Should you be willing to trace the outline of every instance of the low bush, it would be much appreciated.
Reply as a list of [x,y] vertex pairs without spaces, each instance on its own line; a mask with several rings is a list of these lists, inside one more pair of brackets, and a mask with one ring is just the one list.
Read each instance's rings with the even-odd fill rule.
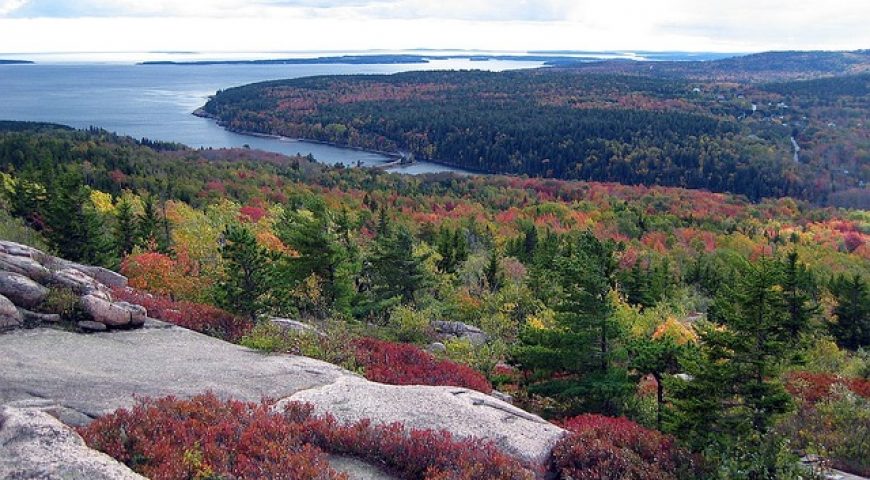
[[148,316],[229,341],[236,342],[249,332],[253,328],[253,324],[247,319],[235,315],[213,306],[186,301],[176,301],[164,296],[154,295],[136,290],[129,288],[113,288],[112,293],[113,298],[143,306],[148,312]]
[[369,338],[360,338],[352,343],[357,363],[363,368],[365,377],[373,381],[396,385],[438,385],[463,387],[489,394],[492,390],[492,386],[484,376],[470,367],[447,360],[439,359],[414,345],[396,343]]
[[553,452],[553,466],[560,478],[579,480],[658,480],[694,478],[698,463],[690,453],[676,446],[673,438],[653,430],[647,429],[625,418],[615,418],[591,414],[566,419],[559,425],[572,432],[557,444]]
[[870,475],[870,460],[866,452],[870,451],[870,381],[859,378],[846,378],[824,373],[792,372],[786,376],[786,388],[795,398],[797,409],[780,422],[777,428],[780,433],[791,439],[793,447],[804,453],[817,454],[825,458],[836,468],[864,476]]
[[359,336],[347,322],[335,321],[323,324],[324,333],[322,335],[314,332],[301,332],[290,330],[269,322],[262,322],[257,325],[240,340],[240,344],[249,348],[275,353],[286,353],[298,355],[302,355],[335,364],[352,371],[358,371],[353,350],[347,347]]
[[500,452],[491,444],[472,439],[454,439],[449,433],[417,430],[406,431],[401,424],[374,427],[368,420],[344,426],[330,416],[320,417],[312,415],[311,405],[289,403],[283,412],[277,412],[266,403],[249,403],[234,401],[222,401],[210,393],[188,400],[180,400],[170,397],[154,400],[142,399],[130,410],[122,409],[96,420],[78,431],[90,446],[106,453],[154,480],[189,478],[282,479],[341,479],[346,477],[329,468],[324,451],[353,456],[383,466],[402,479],[451,480],[530,480],[534,475],[517,461]]
[[785,382],[786,390],[800,403],[808,403],[813,404],[830,398],[837,386],[844,388],[863,398],[870,399],[870,380],[861,378],[847,378],[828,373],[820,373],[797,371],[786,375]]
[[70,321],[74,321],[80,319],[84,319],[84,315],[79,305],[79,295],[70,289],[65,287],[51,287],[46,297],[39,306],[37,310],[43,313],[48,313],[59,314],[63,320]]

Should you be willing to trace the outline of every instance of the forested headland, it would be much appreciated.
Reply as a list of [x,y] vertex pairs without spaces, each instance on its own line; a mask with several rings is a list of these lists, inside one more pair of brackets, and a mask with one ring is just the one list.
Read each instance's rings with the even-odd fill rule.
[[[867,126],[870,94],[867,53],[782,52],[701,62],[633,62],[625,60],[581,63],[569,68],[503,72],[413,72],[388,75],[317,77],[255,84],[219,91],[203,109],[229,129],[324,141],[347,146],[410,153],[416,158],[483,172],[704,189],[745,195],[752,200],[788,196],[825,204],[867,208],[870,155]],[[801,149],[796,157],[792,138]]]

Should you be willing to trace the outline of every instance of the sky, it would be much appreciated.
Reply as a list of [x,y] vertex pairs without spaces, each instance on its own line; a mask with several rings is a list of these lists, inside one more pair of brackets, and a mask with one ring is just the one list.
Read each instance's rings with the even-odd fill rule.
[[495,51],[557,50],[619,50],[741,52],[806,49],[844,50],[870,48],[870,0],[338,0],[0,0],[0,54],[54,52],[152,52],[156,51],[245,52],[353,51],[374,49],[399,50],[420,48]]

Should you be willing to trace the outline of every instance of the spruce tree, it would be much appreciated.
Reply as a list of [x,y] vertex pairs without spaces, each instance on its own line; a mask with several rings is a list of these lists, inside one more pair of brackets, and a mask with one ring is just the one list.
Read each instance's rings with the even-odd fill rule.
[[81,177],[76,172],[68,171],[57,176],[50,185],[48,196],[44,209],[45,231],[46,237],[53,248],[63,257],[70,260],[96,265],[113,266],[114,261],[113,246],[107,235],[107,226],[91,203],[88,189],[82,185]]
[[413,235],[403,226],[387,236],[378,237],[367,263],[370,269],[371,290],[368,297],[364,303],[363,311],[373,314],[382,314],[396,305],[412,303],[417,292],[429,284],[429,277],[423,266],[425,258],[417,256],[414,251],[415,241]]
[[777,368],[783,356],[795,347],[798,338],[807,325],[793,325],[783,287],[785,278],[783,264],[767,258],[746,267],[733,285],[724,284],[709,311],[709,322],[698,324],[699,348],[696,353],[683,359],[682,365],[692,380],[675,382],[674,401],[675,413],[671,419],[670,428],[696,449],[700,450],[710,445],[718,445],[724,448],[765,437],[775,418],[790,409],[790,398],[779,381]]
[[138,228],[136,215],[133,212],[131,204],[126,199],[122,199],[117,205],[115,215],[116,219],[115,232],[115,244],[119,257],[123,258],[131,252],[138,242]]
[[268,251],[258,245],[253,233],[243,226],[228,225],[223,234],[223,244],[221,248],[221,255],[224,261],[222,278],[216,286],[216,296],[220,305],[228,310],[256,321],[258,314],[263,313],[269,305],[268,294],[273,286],[274,270],[272,259]]
[[521,345],[515,352],[515,360],[525,368],[550,376],[561,377],[530,386],[530,392],[551,396],[575,405],[575,410],[614,414],[619,412],[622,400],[630,391],[633,385],[629,380],[626,369],[617,365],[619,332],[618,326],[613,316],[614,308],[611,298],[611,291],[614,287],[617,264],[615,256],[617,245],[611,241],[600,241],[588,231],[563,246],[555,258],[550,274],[558,284],[556,315],[557,329],[528,327],[521,333]]
[[865,280],[860,276],[856,274],[850,278],[843,275],[836,278],[831,282],[830,289],[837,302],[834,312],[836,319],[829,327],[831,332],[841,347],[853,350],[870,346],[870,290]]
[[302,201],[298,209],[288,209],[276,227],[276,232],[279,238],[298,254],[287,260],[286,274],[288,282],[296,284],[302,282],[311,275],[315,275],[323,282],[325,295],[328,303],[338,311],[346,313],[350,311],[352,301],[356,293],[355,279],[359,270],[359,253],[352,237],[353,226],[347,211],[342,211],[337,215],[328,209],[322,199],[312,198]]

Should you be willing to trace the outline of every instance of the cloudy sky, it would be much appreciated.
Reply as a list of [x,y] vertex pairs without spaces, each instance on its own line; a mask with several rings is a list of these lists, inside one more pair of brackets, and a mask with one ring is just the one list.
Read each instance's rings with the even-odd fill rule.
[[302,51],[429,48],[442,49],[453,48],[515,51],[549,49],[597,50],[666,50],[744,52],[777,49],[847,49],[870,48],[870,0],[248,0],[0,0],[0,53],[192,51]]

